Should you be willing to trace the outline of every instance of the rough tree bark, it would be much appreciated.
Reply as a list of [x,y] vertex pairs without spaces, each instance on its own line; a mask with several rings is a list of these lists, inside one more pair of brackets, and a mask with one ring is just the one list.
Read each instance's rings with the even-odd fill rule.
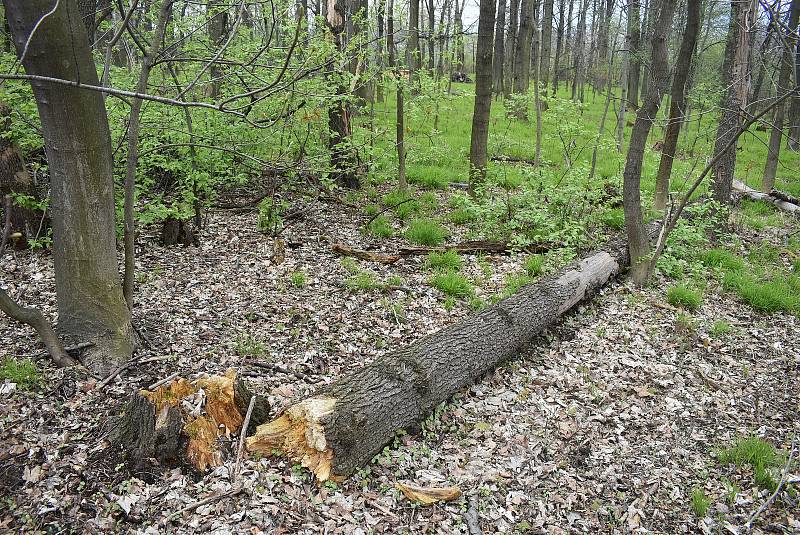
[[421,64],[419,37],[419,24],[420,0],[410,0],[409,7],[409,24],[407,54],[407,61],[409,72],[409,80],[412,86],[412,92],[416,92],[415,88],[417,85],[416,80]]
[[[210,41],[214,51],[220,48],[226,40],[228,23],[228,4],[222,0],[208,0],[207,5],[207,9],[209,20],[207,27]],[[211,65],[210,72],[211,81],[207,89],[207,94],[210,98],[214,98],[218,97],[221,89],[223,72],[221,66],[216,62]]]
[[563,45],[565,26],[565,0],[559,0],[559,20],[557,28],[556,50],[554,58],[553,68],[552,83],[553,88],[551,92],[555,95],[557,91],[560,74],[560,62],[563,49]]
[[579,85],[582,86],[584,74],[585,54],[586,14],[588,10],[588,0],[583,0],[577,28],[577,33],[575,47],[574,73],[571,95],[572,100],[576,100],[579,95],[578,91]]
[[[17,194],[36,199],[38,196],[31,176],[26,167],[20,150],[10,137],[12,129],[11,124],[10,109],[4,102],[0,101],[0,202],[7,195]],[[21,206],[16,203],[10,203],[7,208],[9,212],[9,235],[14,236],[13,245],[21,250],[27,246],[27,240],[37,237],[39,227],[43,217],[41,212]]]
[[617,239],[588,257],[521,289],[518,293],[461,322],[441,330],[397,351],[386,353],[365,367],[347,374],[303,401],[291,406],[278,418],[261,426],[246,442],[249,451],[270,455],[279,450],[312,471],[319,481],[344,479],[369,462],[385,445],[393,440],[397,431],[411,426],[423,419],[440,403],[481,377],[503,362],[519,354],[530,340],[578,303],[591,296],[628,264],[625,241]]
[[[731,13],[723,65],[723,86],[727,88],[720,104],[722,111],[717,131],[714,153],[719,154],[738,130],[742,122],[742,109],[747,103],[749,81],[750,29],[756,16],[755,0],[731,0]],[[731,197],[731,186],[734,176],[736,160],[736,143],[733,143],[717,162],[713,171],[713,191],[714,199],[723,204],[729,204]]]
[[385,4],[385,0],[378,0],[376,17],[377,27],[377,49],[376,58],[378,71],[376,85],[376,100],[379,104],[384,102],[384,69],[385,65],[384,44],[385,39],[384,30]]
[[544,0],[543,8],[541,32],[541,45],[539,63],[539,79],[543,84],[545,95],[546,96],[547,89],[549,81],[551,49],[552,47],[552,40],[553,14],[554,0]]
[[631,261],[631,275],[636,284],[642,285],[649,276],[649,264],[646,260],[651,248],[649,236],[642,219],[641,195],[641,183],[642,162],[648,135],[656,118],[663,95],[669,82],[668,46],[667,41],[677,0],[663,0],[654,26],[651,61],[652,82],[649,86],[649,91],[638,111],[631,135],[623,178],[623,204],[626,235],[627,235]]
[[[103,374],[129,359],[134,347],[134,337],[129,309],[125,306],[118,274],[115,237],[111,136],[101,93],[41,82],[31,82],[41,121],[51,181],[53,236],[53,255],[60,331],[75,341],[95,343],[84,354],[83,361],[94,373]],[[27,74],[48,76],[100,85],[87,38],[74,2],[62,2],[49,17],[41,21],[36,32],[30,39],[27,53],[22,62]],[[5,4],[17,50],[21,53],[34,27],[53,6],[49,0],[6,0]]]
[[[328,115],[330,160],[333,177],[338,185],[357,190],[360,186],[355,151],[351,144],[351,113],[350,106],[346,98],[349,94],[349,88],[339,81],[336,88],[337,99],[329,106]],[[328,0],[327,16],[328,28],[336,50],[340,53],[344,50],[344,37],[346,18],[346,9],[344,5],[344,0]],[[335,76],[334,68],[331,64],[328,76]]]
[[428,37],[427,41],[428,49],[428,71],[432,76],[434,71],[435,55],[435,7],[434,0],[427,0],[428,28]]
[[492,59],[493,35],[495,19],[495,5],[494,0],[480,0],[478,36],[476,58],[476,74],[475,95],[470,148],[470,161],[469,194],[475,195],[475,187],[486,179],[488,131],[491,105],[492,81]]
[[628,42],[629,46],[628,53],[628,87],[627,94],[628,102],[634,109],[638,108],[639,83],[641,67],[640,26],[640,4],[639,0],[631,0],[628,5],[627,32],[629,36]]
[[656,180],[656,188],[653,208],[659,212],[665,210],[669,189],[671,172],[676,151],[678,138],[686,109],[687,83],[700,25],[700,8],[701,0],[687,0],[687,18],[680,49],[676,61],[671,90],[670,112],[665,131],[662,153]]
[[387,31],[387,44],[389,65],[394,73],[396,84],[396,148],[398,159],[398,187],[402,190],[407,188],[405,158],[404,135],[404,96],[403,81],[397,66],[396,55],[394,41],[394,0],[388,0]]
[[[782,104],[776,108],[772,124],[764,175],[762,181],[762,191],[768,193],[774,188],[775,181],[782,141],[786,105]],[[790,47],[784,48],[780,63],[777,85],[777,93],[780,94],[791,89],[791,78],[794,62],[796,43],[795,35],[798,24],[798,18],[800,14],[800,0],[792,0],[790,10],[787,31],[786,42]]]
[[520,0],[511,0],[509,6],[508,28],[506,35],[506,43],[505,47],[508,52],[505,59],[506,63],[504,67],[505,73],[505,80],[504,85],[505,95],[509,96],[512,92],[514,80],[515,58],[515,54],[518,31]]
[[514,55],[514,69],[513,92],[519,94],[524,94],[528,91],[530,78],[531,49],[532,41],[532,25],[534,4],[534,0],[521,0],[518,35],[516,41],[516,47]]
[[504,72],[505,52],[504,46],[505,42],[505,37],[504,33],[505,27],[505,22],[506,0],[498,0],[494,40],[493,67],[493,91],[495,95],[505,94]]

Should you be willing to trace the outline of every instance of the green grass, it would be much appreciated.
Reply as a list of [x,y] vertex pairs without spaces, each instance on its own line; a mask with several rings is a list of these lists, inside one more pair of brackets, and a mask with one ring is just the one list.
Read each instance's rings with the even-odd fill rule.
[[672,305],[677,307],[681,307],[691,311],[696,311],[700,306],[702,302],[702,293],[687,286],[682,284],[678,284],[668,289],[667,294],[667,302]]
[[780,261],[780,249],[765,241],[763,241],[751,249],[748,255],[748,259],[752,264],[764,266],[771,264],[774,264]]
[[405,233],[405,237],[413,243],[426,246],[436,246],[442,243],[448,234],[447,230],[434,220],[423,218],[411,220]]
[[364,215],[368,217],[370,217],[374,216],[380,212],[380,208],[378,205],[374,204],[367,204],[363,209]]
[[370,222],[367,228],[367,232],[374,237],[383,238],[388,238],[392,236],[394,232],[393,228],[388,218],[384,215],[380,215]]
[[691,493],[690,498],[691,509],[697,516],[702,518],[705,517],[711,504],[711,500],[707,497],[702,489],[698,488],[694,488]]
[[509,296],[516,293],[524,286],[530,283],[532,279],[528,274],[518,273],[513,273],[506,275],[505,282],[504,295]]
[[726,321],[722,320],[718,320],[714,322],[709,330],[709,334],[713,337],[717,338],[722,337],[728,334],[732,331],[733,327]]
[[431,280],[431,285],[446,295],[452,297],[469,297],[474,295],[474,289],[468,278],[457,272],[450,271],[435,274]]
[[478,218],[478,214],[476,210],[466,207],[460,207],[462,208],[457,208],[450,212],[446,218],[453,223],[459,225],[464,225],[475,222]]
[[449,185],[450,179],[447,172],[447,169],[434,166],[428,165],[426,166],[416,166],[413,172],[409,173],[407,178],[409,182],[425,189],[436,189],[440,190],[447,189]]
[[603,224],[610,228],[619,230],[624,228],[624,214],[622,208],[612,208],[603,213],[601,220]]
[[381,287],[381,285],[377,280],[374,274],[369,271],[360,271],[347,278],[344,285],[351,291],[370,291],[375,290]]
[[42,381],[38,368],[35,365],[30,359],[19,359],[12,357],[5,357],[0,364],[0,381],[6,381],[16,383],[19,390],[29,390],[39,385]]
[[293,286],[298,287],[304,287],[307,283],[307,276],[305,272],[300,270],[293,272],[290,276],[290,281]]
[[704,253],[701,259],[704,265],[711,267],[719,268],[725,271],[738,271],[744,269],[744,261],[742,259],[726,249],[718,248],[712,248]]
[[420,208],[420,204],[414,197],[411,191],[394,190],[384,195],[382,201],[385,207],[390,208],[400,220],[404,220],[410,216],[418,212]]
[[758,437],[752,436],[738,438],[731,447],[719,449],[716,453],[719,463],[724,465],[731,464],[742,467],[749,466],[753,469],[755,482],[759,487],[769,490],[774,490],[777,484],[769,472],[769,468],[776,468],[783,465],[785,459],[772,444]]
[[542,274],[544,270],[544,256],[542,255],[535,254],[527,257],[524,266],[525,271],[529,277],[534,277],[538,276]]
[[463,265],[463,260],[457,252],[451,250],[442,253],[438,252],[432,252],[428,254],[425,264],[426,268],[435,270],[456,271],[460,271]]
[[800,293],[797,288],[800,284],[795,276],[784,276],[778,275],[769,280],[758,280],[752,273],[734,272],[727,272],[723,279],[723,288],[734,293],[743,301],[751,306],[755,310],[767,313],[784,312],[796,313],[800,311]]

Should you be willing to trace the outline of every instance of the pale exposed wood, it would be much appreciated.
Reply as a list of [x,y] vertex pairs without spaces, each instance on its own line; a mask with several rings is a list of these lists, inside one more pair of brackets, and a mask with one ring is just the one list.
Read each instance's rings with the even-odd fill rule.
[[800,206],[779,198],[775,196],[758,191],[750,187],[738,180],[733,180],[733,190],[752,200],[764,201],[772,204],[778,208],[784,211],[796,214],[800,214]]

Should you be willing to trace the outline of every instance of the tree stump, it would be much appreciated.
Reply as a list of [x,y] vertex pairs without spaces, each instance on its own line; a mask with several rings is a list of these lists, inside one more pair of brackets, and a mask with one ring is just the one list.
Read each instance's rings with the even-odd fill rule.
[[161,238],[163,246],[171,246],[181,244],[185,246],[194,245],[198,245],[199,240],[188,220],[183,220],[170,217],[163,222]]
[[[225,443],[230,444],[241,430],[252,395],[245,383],[236,376],[235,370],[229,369],[224,376],[209,376],[190,381],[180,377],[152,391],[142,390],[132,395],[124,412],[110,433],[110,442],[131,466],[141,470],[156,461],[162,467],[187,466],[200,473],[222,464],[226,458]],[[266,398],[260,396],[256,399],[247,434],[255,432],[256,426],[268,420],[270,407]]]

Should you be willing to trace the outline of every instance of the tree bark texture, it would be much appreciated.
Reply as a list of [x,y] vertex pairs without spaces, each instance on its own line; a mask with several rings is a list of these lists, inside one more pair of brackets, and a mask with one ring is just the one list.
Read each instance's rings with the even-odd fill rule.
[[280,450],[313,472],[319,481],[344,479],[369,462],[385,445],[393,440],[397,431],[421,421],[440,403],[480,378],[503,362],[518,355],[532,338],[580,302],[589,297],[621,271],[628,264],[627,249],[624,240],[618,239],[610,242],[601,250],[535,283],[525,286],[517,293],[463,321],[428,336],[400,350],[384,354],[371,363],[342,377],[305,400],[291,406],[278,418],[259,427],[246,443],[249,451],[270,455]]
[[[209,39],[213,48],[211,56],[222,46],[225,41],[227,36],[228,20],[228,4],[220,0],[208,0],[207,9],[209,18],[208,29]],[[219,64],[215,63],[210,66],[211,81],[207,89],[207,94],[210,98],[214,98],[218,97],[221,89],[223,72],[222,68]]]
[[[786,107],[785,103],[777,107],[774,115],[770,135],[768,151],[762,183],[762,192],[769,193],[774,187],[781,147],[783,139],[783,130]],[[789,16],[786,40],[790,47],[784,48],[780,63],[777,85],[777,95],[791,89],[791,77],[794,65],[795,52],[797,41],[794,36],[798,25],[798,17],[800,13],[800,0],[792,0]]]
[[409,79],[413,87],[416,82],[416,74],[421,65],[421,54],[419,40],[420,0],[410,0],[409,7],[409,15],[408,54],[407,62],[410,74]]
[[[755,14],[755,1],[750,1],[731,0],[731,13],[723,65],[723,85],[726,89],[720,106],[722,110],[716,137],[714,154],[719,153],[737,133],[742,122],[742,109],[746,104],[749,80],[750,30]],[[712,186],[714,199],[723,204],[729,204],[731,196],[731,185],[734,178],[736,159],[736,142],[724,152],[724,156],[718,160],[713,170],[713,182]]]
[[519,26],[514,57],[514,70],[513,93],[522,94],[526,93],[529,87],[533,22],[533,16],[534,0],[521,0]]
[[552,82],[553,87],[552,91],[555,96],[558,88],[558,83],[560,75],[560,62],[563,49],[563,43],[565,24],[565,0],[559,0],[559,22],[557,28],[556,51],[554,56]]
[[506,4],[506,0],[498,0],[494,40],[493,67],[493,91],[495,95],[505,94],[504,72],[505,52],[505,20]]
[[642,62],[641,63],[640,32],[640,0],[631,0],[628,5],[628,11],[627,30],[629,37],[628,43],[629,45],[628,59],[629,63],[628,68],[628,102],[634,109],[638,109],[639,82]]
[[480,6],[477,49],[476,56],[476,84],[470,148],[470,169],[469,190],[471,194],[475,194],[475,187],[486,179],[488,132],[491,104],[492,82],[492,61],[493,35],[495,19],[495,5],[494,0],[481,0]]
[[643,157],[648,135],[655,121],[662,98],[669,82],[668,37],[677,0],[663,0],[658,15],[658,19],[654,26],[651,65],[653,79],[649,91],[637,113],[631,135],[623,176],[623,204],[626,234],[628,239],[632,270],[632,277],[637,284],[643,284],[649,275],[649,262],[645,261],[650,251],[650,238],[643,222],[641,202],[641,177]]
[[679,52],[676,60],[671,89],[670,108],[656,181],[656,187],[654,203],[654,209],[660,212],[665,209],[669,190],[671,172],[676,152],[679,134],[686,110],[687,82],[696,45],[700,24],[700,8],[701,0],[687,0],[687,15],[686,24]]
[[[84,355],[84,364],[97,374],[104,374],[130,358],[135,343],[130,314],[123,298],[118,273],[115,236],[111,141],[108,121],[102,95],[95,92],[41,82],[31,82],[41,121],[51,182],[53,235],[53,251],[60,330],[76,341],[95,343]],[[42,21],[32,38],[23,64],[28,74],[78,80],[93,85],[99,84],[88,41],[74,2],[62,2],[52,14]],[[34,26],[53,6],[49,0],[6,0],[5,4],[17,50],[21,53]]]
[[550,72],[552,41],[553,15],[554,0],[544,0],[542,20],[541,41],[541,46],[539,66],[539,78],[543,85],[546,93],[549,80]]

